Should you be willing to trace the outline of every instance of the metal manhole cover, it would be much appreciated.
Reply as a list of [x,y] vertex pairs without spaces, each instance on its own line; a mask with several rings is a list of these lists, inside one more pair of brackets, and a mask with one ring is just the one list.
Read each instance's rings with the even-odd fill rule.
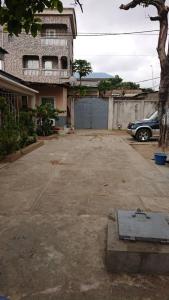
[[124,240],[141,241],[154,242],[165,243],[169,243],[169,215],[165,213],[145,212],[139,209],[136,210],[138,211],[132,211],[118,210],[117,213],[117,219],[118,227],[119,239]]

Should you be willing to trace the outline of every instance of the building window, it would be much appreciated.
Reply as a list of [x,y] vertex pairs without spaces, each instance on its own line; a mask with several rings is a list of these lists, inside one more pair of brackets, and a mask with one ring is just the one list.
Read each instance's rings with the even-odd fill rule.
[[67,69],[68,67],[67,57],[66,56],[62,56],[61,59],[61,69]]
[[58,74],[58,57],[48,56],[43,56],[42,59],[42,65],[43,71],[42,71],[45,76],[57,76]]
[[58,57],[52,56],[43,56],[42,59],[42,65],[43,69],[47,70],[56,69],[58,68]]
[[39,69],[39,57],[37,56],[24,56],[23,59],[23,67],[29,69]]
[[55,106],[55,98],[53,97],[47,96],[43,96],[45,97],[41,97],[41,103],[44,104],[51,104],[52,108],[56,107]]
[[66,24],[44,24],[42,25],[41,38],[41,45],[44,46],[55,46],[66,47],[68,44],[68,40],[65,38],[63,38],[66,34],[68,30],[68,28]]
[[39,57],[37,56],[29,56],[25,55],[27,56],[23,56],[23,61],[24,75],[34,76],[38,76],[39,74]]
[[45,31],[45,36],[48,37],[52,37],[56,36],[56,30],[51,28],[47,28]]
[[43,24],[42,27],[41,36],[46,37],[55,37],[60,34],[62,33],[62,34],[67,32],[67,25],[65,24]]

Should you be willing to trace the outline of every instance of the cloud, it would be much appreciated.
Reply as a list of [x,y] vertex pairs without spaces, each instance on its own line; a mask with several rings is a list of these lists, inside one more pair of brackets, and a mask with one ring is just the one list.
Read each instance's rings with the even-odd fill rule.
[[[126,80],[130,80],[137,81],[149,78],[159,76],[160,72],[158,57],[156,51],[158,36],[157,34],[155,35],[127,35],[98,37],[77,37],[77,38],[74,44],[74,50],[75,58],[80,58],[85,59],[91,62],[94,71],[107,72],[112,74],[118,74]],[[156,15],[155,8],[144,8],[140,6],[134,9],[127,11],[120,10],[119,7],[121,3],[127,3],[126,0],[117,1],[107,0],[81,0],[84,10],[83,15],[78,7],[76,9],[78,31],[79,33],[110,32],[124,32],[133,31],[152,30],[160,28],[158,22],[150,22],[148,15]],[[63,2],[66,6],[70,6],[72,0],[63,0]],[[152,81],[143,83],[141,84],[145,86],[152,85]]]

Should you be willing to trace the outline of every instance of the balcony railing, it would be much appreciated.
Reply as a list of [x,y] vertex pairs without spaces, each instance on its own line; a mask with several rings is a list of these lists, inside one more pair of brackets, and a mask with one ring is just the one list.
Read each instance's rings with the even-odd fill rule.
[[38,76],[44,76],[46,77],[51,76],[59,78],[66,78],[70,76],[70,74],[69,70],[57,69],[50,69],[52,70],[48,69],[23,69],[23,74],[26,76],[33,76],[31,77]]
[[39,71],[41,70],[37,69],[23,69],[23,74],[27,76],[39,76]]
[[62,70],[54,69],[52,70],[42,69],[42,75],[49,76],[62,77],[60,78],[64,77],[64,78],[69,76],[69,74],[68,70]]
[[65,39],[60,39],[48,37],[42,37],[41,40],[41,46],[55,46],[66,47],[68,45],[68,41]]

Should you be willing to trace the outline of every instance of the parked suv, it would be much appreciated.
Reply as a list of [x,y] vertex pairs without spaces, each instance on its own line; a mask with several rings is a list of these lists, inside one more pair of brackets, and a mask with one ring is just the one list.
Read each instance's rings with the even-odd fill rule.
[[158,112],[156,111],[147,118],[145,119],[136,121],[128,124],[128,133],[134,137],[139,141],[141,142],[150,140],[151,137],[158,137],[159,135],[159,125],[158,116]]

